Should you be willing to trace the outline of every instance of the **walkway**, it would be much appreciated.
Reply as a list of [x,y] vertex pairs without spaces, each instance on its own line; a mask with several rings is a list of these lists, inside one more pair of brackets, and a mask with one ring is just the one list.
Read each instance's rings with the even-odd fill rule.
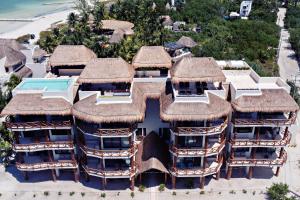
[[[299,66],[297,61],[295,57],[295,52],[291,49],[291,45],[289,42],[289,37],[290,35],[287,29],[284,28],[284,20],[286,13],[286,8],[279,8],[278,16],[276,24],[280,26],[281,28],[281,34],[279,48],[278,63],[280,76],[285,80],[295,80],[295,74],[296,76],[299,72]],[[298,82],[300,86],[300,77],[296,78],[299,79]]]

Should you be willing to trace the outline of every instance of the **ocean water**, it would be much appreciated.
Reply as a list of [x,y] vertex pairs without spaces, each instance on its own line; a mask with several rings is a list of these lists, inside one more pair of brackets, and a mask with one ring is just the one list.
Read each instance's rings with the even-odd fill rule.
[[[73,0],[0,0],[0,19],[4,19],[3,18],[7,19],[12,19],[16,18],[19,19],[28,18],[32,18],[48,14],[65,10],[71,8],[74,4],[73,5]],[[0,21],[0,33],[1,33],[13,30],[22,26],[26,24],[26,22],[4,22]]]

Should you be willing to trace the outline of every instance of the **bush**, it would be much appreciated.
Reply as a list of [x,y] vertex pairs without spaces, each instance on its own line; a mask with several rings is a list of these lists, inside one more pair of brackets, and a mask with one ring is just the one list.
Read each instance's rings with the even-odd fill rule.
[[188,195],[189,193],[189,191],[186,191],[188,192],[184,193]]
[[60,192],[59,190],[58,195],[61,196],[62,194],[61,190]]
[[49,196],[49,192],[47,191],[45,191],[44,194],[44,196]]
[[31,38],[31,34],[27,34],[22,36],[21,36],[16,39],[19,43],[29,43],[29,41],[32,37]]
[[72,196],[76,193],[73,191],[68,194],[71,196]]
[[161,193],[162,192],[165,190],[165,184],[160,184],[158,189]]
[[237,193],[233,190],[229,191],[230,194],[235,194]]
[[247,192],[247,190],[243,189],[242,191],[245,195]]
[[174,191],[172,193],[173,196],[176,196],[177,193]]
[[287,195],[289,191],[289,188],[287,184],[281,183],[275,183],[269,188],[267,188],[267,193],[268,197],[272,200],[292,200],[296,199],[294,197],[288,198]]
[[105,198],[106,197],[106,193],[101,193],[100,197]]
[[84,197],[85,195],[85,193],[83,192],[81,192],[81,196]]
[[133,192],[131,192],[130,195],[133,199],[135,195],[135,193]]
[[145,190],[145,186],[144,185],[140,185],[138,190],[141,192],[144,192]]
[[34,194],[33,197],[34,199],[36,196],[36,194]]
[[205,193],[205,191],[203,189],[201,192],[200,190],[200,195],[204,195]]

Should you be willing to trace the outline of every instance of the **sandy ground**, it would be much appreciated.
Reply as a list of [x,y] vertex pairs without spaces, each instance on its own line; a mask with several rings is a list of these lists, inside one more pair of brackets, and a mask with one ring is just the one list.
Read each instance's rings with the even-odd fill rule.
[[34,40],[30,41],[33,43],[36,42],[39,38],[39,33],[42,31],[46,30],[52,26],[50,25],[58,22],[66,20],[69,13],[73,11],[74,10],[67,10],[65,11],[60,12],[49,14],[50,15],[45,15],[37,19],[36,20],[21,27],[20,28],[13,31],[1,34],[0,33],[0,38],[8,38],[15,39],[23,35],[29,34],[33,34],[36,36]]

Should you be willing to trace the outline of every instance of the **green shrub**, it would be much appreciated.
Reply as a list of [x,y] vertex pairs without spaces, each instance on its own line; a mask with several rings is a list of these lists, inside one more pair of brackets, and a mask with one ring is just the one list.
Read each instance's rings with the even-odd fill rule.
[[242,191],[245,195],[247,192],[247,190],[243,189]]
[[105,198],[106,197],[106,193],[101,193],[100,197]]
[[231,194],[235,194],[237,193],[233,190],[230,190],[229,193]]
[[135,193],[133,192],[131,192],[130,195],[133,199],[135,195]]
[[71,196],[72,196],[76,193],[73,191],[68,194]]
[[47,191],[45,191],[44,194],[44,196],[49,196],[49,192]]
[[177,193],[174,191],[172,193],[173,196],[176,196]]
[[203,189],[201,192],[200,190],[200,195],[204,195],[205,193],[205,191]]
[[62,194],[61,190],[60,192],[59,190],[58,195],[61,196]]
[[287,184],[281,183],[273,183],[271,187],[269,188],[267,188],[267,194],[269,198],[269,199],[274,200],[293,200],[296,198],[292,197],[288,198],[287,195],[289,191],[289,188]]
[[145,190],[145,186],[144,185],[140,185],[138,190],[141,192],[144,192]]
[[83,192],[81,192],[81,196],[84,197],[85,195],[85,193]]
[[160,184],[158,189],[161,193],[162,192],[165,190],[165,184]]

